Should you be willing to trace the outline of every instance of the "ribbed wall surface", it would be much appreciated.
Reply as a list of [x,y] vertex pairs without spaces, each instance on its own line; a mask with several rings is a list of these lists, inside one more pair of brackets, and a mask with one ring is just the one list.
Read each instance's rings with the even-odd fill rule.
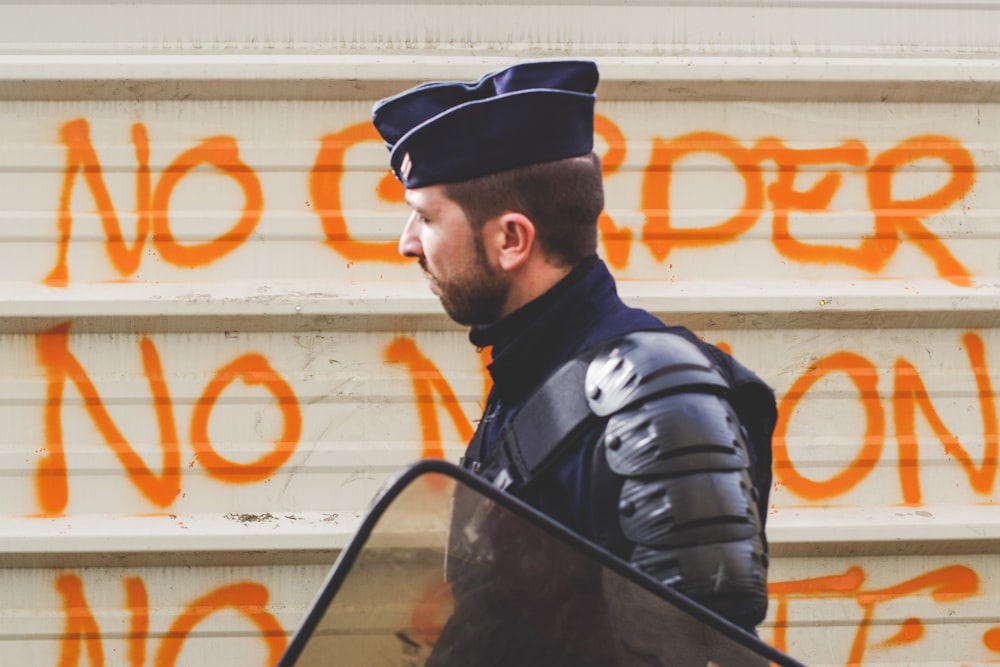
[[407,211],[368,119],[372,101],[409,85],[441,77],[471,79],[523,57],[593,57],[601,66],[597,149],[604,156],[608,201],[600,248],[627,300],[723,345],[775,386],[781,404],[771,516],[772,605],[761,636],[810,665],[960,665],[1000,661],[997,383],[1000,361],[1000,6],[996,2],[739,2],[707,7],[695,2],[458,3],[88,2],[0,3],[0,503],[0,663],[24,665],[260,665],[272,663],[373,495],[392,472],[422,456],[458,457],[486,394],[484,359],[443,315],[415,267],[396,257],[395,240]]

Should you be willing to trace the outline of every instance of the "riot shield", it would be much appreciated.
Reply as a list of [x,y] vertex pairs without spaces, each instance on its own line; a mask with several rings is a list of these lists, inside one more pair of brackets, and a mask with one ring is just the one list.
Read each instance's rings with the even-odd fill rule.
[[554,667],[678,667],[800,666],[798,662],[569,531],[524,504],[453,465],[440,461],[424,461],[405,470],[377,497],[354,539],[341,553],[302,624],[293,637],[277,667]]

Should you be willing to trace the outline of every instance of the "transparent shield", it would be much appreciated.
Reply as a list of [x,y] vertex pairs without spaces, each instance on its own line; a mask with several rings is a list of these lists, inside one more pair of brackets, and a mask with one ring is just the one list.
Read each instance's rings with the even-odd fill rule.
[[739,667],[798,663],[560,527],[519,502],[457,468],[441,462],[425,462],[406,471],[377,500],[354,541],[342,553],[310,611],[278,666],[283,667],[355,666],[404,667],[478,666],[697,666]]

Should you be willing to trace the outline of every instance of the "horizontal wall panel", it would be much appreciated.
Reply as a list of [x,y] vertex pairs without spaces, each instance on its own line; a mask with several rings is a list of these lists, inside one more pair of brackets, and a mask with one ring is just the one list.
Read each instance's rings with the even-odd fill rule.
[[[182,55],[47,56],[0,54],[0,87],[16,99],[35,100],[123,99],[128,100],[173,99],[363,99],[388,96],[425,81],[428,70],[438,79],[476,81],[482,74],[518,62],[506,55],[472,59],[465,55],[357,55],[355,51],[341,55]],[[865,56],[822,57],[790,56],[629,55],[620,57],[593,55],[601,67],[600,95],[606,99],[653,100],[687,100],[780,99],[817,102],[847,99],[872,102],[905,101],[938,101],[944,88],[950,102],[987,103],[995,100],[1000,86],[1000,62],[993,54],[975,58],[899,57],[892,53],[876,53]],[[563,51],[542,50],[531,55],[548,58],[567,57]]]
[[731,0],[707,6],[700,2],[649,0],[615,3],[598,0],[558,0],[530,5],[514,0],[475,4],[452,0],[417,3],[387,2],[350,3],[304,2],[191,2],[179,13],[169,2],[87,1],[13,2],[5,0],[0,10],[18,22],[5,21],[0,37],[8,49],[20,52],[218,50],[291,51],[367,50],[393,52],[446,50],[464,55],[502,50],[601,53],[704,53],[723,56],[749,52],[756,55],[861,53],[884,50],[972,57],[995,51],[997,6],[988,0],[963,1],[919,0],[887,3],[868,0],[793,0],[771,3],[748,0]]

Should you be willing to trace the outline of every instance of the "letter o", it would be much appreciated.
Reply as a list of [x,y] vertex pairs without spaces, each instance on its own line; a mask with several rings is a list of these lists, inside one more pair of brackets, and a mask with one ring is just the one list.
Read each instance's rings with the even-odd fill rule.
[[[153,243],[164,260],[177,266],[194,267],[208,264],[235,250],[251,235],[260,219],[263,207],[263,196],[259,181],[253,170],[239,159],[237,141],[228,137],[213,137],[181,154],[165,170],[156,186],[152,202]],[[220,237],[203,243],[183,245],[176,241],[170,228],[168,214],[170,199],[174,189],[189,171],[202,163],[210,164],[235,180],[244,192],[245,202],[240,220]]]
[[[260,481],[270,476],[286,462],[294,451],[301,434],[301,414],[297,400],[291,388],[270,366],[264,357],[258,354],[245,354],[219,369],[194,407],[191,425],[191,442],[198,460],[210,475],[224,481],[235,483],[248,483]],[[214,450],[208,435],[208,424],[212,409],[223,390],[237,378],[242,378],[247,385],[263,385],[276,397],[284,419],[284,430],[273,451],[250,463],[237,463],[223,457]]]
[[181,615],[176,618],[160,644],[155,657],[154,667],[174,667],[188,637],[197,625],[211,615],[227,608],[246,617],[259,631],[259,636],[267,646],[267,664],[276,665],[287,645],[286,633],[278,621],[266,608],[269,601],[269,592],[265,586],[256,582],[239,582],[223,586],[190,603]]
[[[874,469],[881,455],[884,443],[885,414],[877,392],[877,370],[871,362],[859,355],[847,352],[838,352],[822,359],[805,374],[796,380],[780,402],[773,441],[774,473],[788,489],[798,495],[811,500],[819,500],[845,494],[859,483]],[[863,444],[854,460],[842,471],[825,481],[818,481],[807,478],[797,471],[789,456],[786,437],[791,415],[797,403],[821,377],[836,371],[846,372],[859,391],[866,418],[866,428]]]

